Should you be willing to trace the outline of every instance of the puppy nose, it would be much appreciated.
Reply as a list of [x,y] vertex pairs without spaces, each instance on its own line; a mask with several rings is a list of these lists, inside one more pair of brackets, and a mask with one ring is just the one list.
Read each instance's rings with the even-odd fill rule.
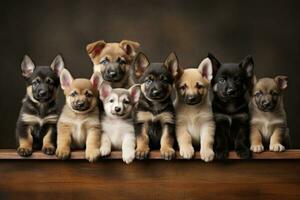
[[161,90],[155,89],[154,90],[153,88],[152,93],[154,96],[158,96],[161,92]]
[[264,100],[263,99],[262,104],[265,108],[266,107],[270,106],[270,101]]
[[110,77],[115,77],[117,75],[116,71],[110,70],[109,69],[108,74]]
[[196,97],[194,96],[189,96],[187,97],[188,101],[192,102],[196,100]]
[[119,107],[115,107],[115,111],[118,112],[122,111],[121,110],[121,108]]
[[228,95],[231,95],[235,93],[235,89],[231,88],[228,88],[226,92]]
[[85,102],[83,101],[79,101],[76,103],[78,107],[82,108],[84,106]]
[[47,93],[46,90],[40,90],[38,94],[39,94],[40,97],[42,97],[46,96]]

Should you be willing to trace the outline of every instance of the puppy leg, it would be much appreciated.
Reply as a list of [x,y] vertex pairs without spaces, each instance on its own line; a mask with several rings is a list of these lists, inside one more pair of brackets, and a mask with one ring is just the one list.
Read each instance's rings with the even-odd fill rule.
[[46,134],[43,139],[43,145],[42,150],[45,154],[49,155],[53,155],[55,152],[55,145],[53,143],[53,137],[54,131],[54,127],[50,126],[48,129],[47,133]]
[[130,133],[132,134],[125,134],[123,139],[122,146],[122,155],[123,161],[127,164],[131,163],[134,160],[135,156],[135,150],[136,142],[135,138],[134,133]]
[[[239,157],[243,159],[249,159],[251,156],[251,152],[249,146],[249,126],[246,124],[239,124],[237,121],[235,124],[235,128],[232,130],[235,131],[237,130],[236,134],[235,143],[235,150]],[[235,134],[234,132],[233,134]]]
[[250,146],[251,151],[256,152],[254,153],[259,153],[263,151],[264,151],[264,147],[262,141],[262,136],[258,128],[254,125],[252,125],[250,134],[250,138],[251,148]]
[[100,132],[100,126],[94,126],[92,127],[87,127],[87,131],[86,148],[85,153],[86,159],[90,162],[94,162],[99,158],[101,154],[100,153],[100,137],[101,139]]
[[187,159],[191,159],[194,155],[194,149],[192,143],[192,138],[190,134],[188,132],[186,127],[182,125],[178,125],[176,128],[176,137],[178,142],[180,155],[184,158]]
[[216,123],[215,139],[214,143],[215,155],[216,159],[224,159],[228,157],[229,151],[229,143],[227,135],[228,135],[229,127],[229,122],[223,121],[221,121]]
[[108,135],[106,134],[108,133],[104,133],[101,135],[101,139],[100,152],[101,156],[108,156],[111,152],[111,141]]
[[269,147],[270,151],[280,152],[285,151],[285,147],[281,144],[282,142],[283,137],[282,128],[280,127],[276,127],[270,139],[270,145]]
[[32,149],[33,142],[33,138],[31,134],[32,130],[32,127],[28,126],[23,124],[23,125],[20,124],[17,128],[19,140],[19,146],[17,150],[18,154],[21,156],[26,157],[31,155],[33,150]]
[[150,150],[149,145],[148,127],[148,124],[146,123],[142,123],[144,124],[136,124],[136,128],[135,126],[137,144],[136,153],[136,158],[141,160],[147,158]]
[[200,153],[201,159],[205,161],[206,162],[212,161],[214,158],[214,154],[215,156],[213,149],[214,140],[215,128],[214,122],[210,121],[204,124],[203,124],[200,130],[200,136],[201,146]]
[[173,149],[174,141],[174,137],[172,136],[176,135],[172,133],[175,128],[173,124],[164,124],[163,127],[162,131],[161,144],[160,152],[162,157],[166,160],[170,160],[175,157],[175,150]]
[[63,160],[68,159],[71,155],[71,134],[72,126],[62,122],[58,122],[57,127],[57,144],[56,155],[58,159],[62,159]]

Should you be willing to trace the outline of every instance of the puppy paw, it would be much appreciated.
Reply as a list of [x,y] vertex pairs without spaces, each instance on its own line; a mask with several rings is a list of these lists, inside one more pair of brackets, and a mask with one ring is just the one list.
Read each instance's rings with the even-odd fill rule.
[[250,148],[251,151],[256,153],[260,153],[264,151],[264,146],[261,144],[257,144],[259,145],[252,145]]
[[281,152],[285,151],[285,147],[282,145],[278,143],[276,144],[271,144],[269,148],[271,152],[272,151],[277,152]]
[[175,156],[175,150],[172,148],[168,147],[166,148],[162,148],[160,149],[161,157],[162,157],[166,160],[170,160],[174,158]]
[[219,160],[223,160],[227,158],[229,153],[229,151],[227,150],[222,150],[224,151],[218,150],[220,151],[215,151],[215,158]]
[[192,145],[185,145],[187,146],[182,146],[179,151],[180,155],[181,156],[185,159],[191,159],[194,155],[194,149]]
[[203,161],[208,162],[212,161],[214,158],[215,154],[213,150],[211,149],[201,149],[200,152],[200,156]]
[[102,156],[106,156],[110,155],[111,151],[111,148],[105,146],[101,146],[100,149],[100,155]]
[[243,149],[239,150],[236,150],[237,155],[242,159],[250,159],[251,157],[251,153],[250,149]]
[[133,150],[134,151],[130,151],[124,152],[122,153],[122,157],[123,161],[127,164],[129,164],[134,160],[135,156],[135,151]]
[[149,148],[144,148],[146,149],[136,149],[135,156],[137,159],[142,160],[147,158],[150,150]]
[[17,152],[20,156],[25,157],[31,156],[33,151],[31,148],[27,148],[19,147],[17,150]]
[[42,152],[47,155],[51,155],[55,154],[55,147],[51,146],[47,147],[43,147],[42,149]]
[[56,154],[57,158],[61,160],[65,160],[70,158],[71,154],[70,148],[57,148],[56,150]]
[[98,148],[95,148],[91,149],[86,149],[85,154],[86,159],[90,162],[94,162],[99,158],[101,154],[99,149]]

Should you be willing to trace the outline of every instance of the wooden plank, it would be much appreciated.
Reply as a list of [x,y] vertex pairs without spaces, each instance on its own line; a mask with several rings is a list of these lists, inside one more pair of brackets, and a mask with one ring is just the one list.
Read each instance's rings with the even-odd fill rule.
[[[258,153],[253,153],[253,158],[251,159],[300,159],[300,150],[298,149],[294,149],[292,150],[288,150],[284,152],[273,152],[267,151],[257,154]],[[55,155],[52,156],[46,155],[40,151],[35,152],[29,157],[24,158],[19,156],[14,149],[0,149],[0,159],[21,159],[42,160],[55,160],[57,159]],[[71,159],[76,160],[80,160],[85,159],[84,152],[85,151],[73,151],[72,154]],[[110,156],[100,159],[121,159],[121,155],[122,155],[120,151],[113,151]],[[152,151],[151,153],[150,151],[149,159],[162,159],[159,151]],[[235,152],[230,152],[228,159],[240,159],[236,154]],[[196,152],[194,159],[200,159],[200,153]],[[178,154],[180,153],[176,152],[176,159],[184,159]]]

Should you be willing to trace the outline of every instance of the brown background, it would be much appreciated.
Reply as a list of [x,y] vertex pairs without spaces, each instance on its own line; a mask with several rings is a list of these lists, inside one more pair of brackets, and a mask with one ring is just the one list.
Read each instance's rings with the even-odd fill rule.
[[[20,62],[24,53],[28,53],[38,65],[48,65],[57,53],[61,52],[64,56],[68,67],[75,77],[89,77],[92,72],[92,65],[85,51],[85,47],[87,43],[100,39],[108,41],[119,41],[123,39],[129,39],[138,41],[142,44],[141,49],[152,61],[160,61],[166,57],[169,52],[174,51],[178,54],[181,64],[185,66],[196,66],[211,51],[222,61],[238,61],[248,54],[254,55],[256,73],[259,77],[266,76],[274,76],[278,74],[284,74],[289,76],[289,88],[285,95],[285,103],[294,146],[300,149],[300,134],[296,132],[299,121],[298,114],[300,106],[299,99],[300,74],[299,57],[300,50],[299,23],[299,1],[211,1],[207,2],[195,1],[40,1],[11,1],[1,2],[0,13],[0,61],[1,65],[0,80],[1,97],[0,102],[0,121],[2,129],[0,135],[0,148],[15,148],[15,142],[14,127],[25,91],[25,84],[20,73]],[[60,98],[60,104],[64,100]]]

